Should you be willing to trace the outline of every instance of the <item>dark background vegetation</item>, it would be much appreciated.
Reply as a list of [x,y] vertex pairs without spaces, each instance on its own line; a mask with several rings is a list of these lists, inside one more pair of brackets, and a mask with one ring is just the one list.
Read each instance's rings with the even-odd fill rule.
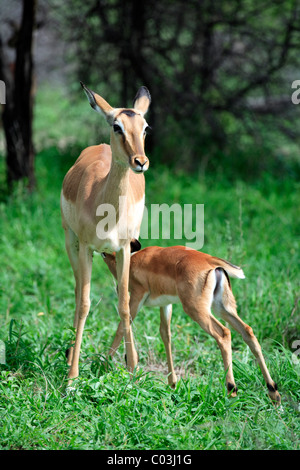
[[83,99],[79,84],[79,79],[103,95],[115,106],[130,106],[139,85],[146,85],[151,92],[153,100],[148,119],[155,131],[146,144],[153,161],[165,165],[174,165],[190,172],[197,170],[213,172],[219,168],[230,177],[254,178],[267,171],[279,177],[299,177],[299,109],[291,100],[293,81],[299,78],[300,12],[299,1],[292,0],[262,1],[258,3],[251,0],[189,0],[155,1],[89,0],[43,1],[30,0],[24,3],[23,18],[21,1],[6,2],[6,7],[2,3],[0,71],[7,85],[7,103],[3,110],[4,129],[13,129],[13,138],[16,142],[11,143],[11,131],[6,132],[8,181],[28,177],[30,185],[34,187],[34,174],[30,122],[36,94],[43,84],[63,88],[71,104]]
[[[6,104],[1,106],[0,138],[0,347],[5,345],[6,359],[0,366],[0,449],[137,449],[248,449],[299,449],[300,372],[299,269],[299,129],[299,105],[292,103],[293,82],[300,79],[300,1],[208,0],[199,1],[109,0],[10,0],[0,2],[0,79],[6,83]],[[228,399],[221,357],[214,340],[183,312],[181,305],[174,305],[171,330],[174,361],[179,381],[175,391],[166,386],[166,358],[159,332],[159,309],[142,308],[133,325],[140,367],[134,380],[127,374],[122,346],[112,362],[105,359],[119,321],[115,285],[100,256],[94,256],[90,311],[85,330],[80,361],[80,375],[71,391],[66,390],[68,369],[65,353],[73,336],[74,280],[65,249],[59,203],[63,177],[85,146],[109,141],[109,125],[90,108],[78,81],[102,95],[113,107],[130,107],[139,85],[147,85],[153,98],[147,119],[154,132],[145,141],[150,167],[146,174],[146,204],[205,204],[204,251],[241,265],[247,279],[231,281],[241,318],[252,327],[262,347],[266,362],[282,396],[282,407],[274,409],[257,363],[240,336],[232,330],[233,368],[239,392],[235,399]],[[141,239],[142,246],[185,244],[171,233],[170,239]]]

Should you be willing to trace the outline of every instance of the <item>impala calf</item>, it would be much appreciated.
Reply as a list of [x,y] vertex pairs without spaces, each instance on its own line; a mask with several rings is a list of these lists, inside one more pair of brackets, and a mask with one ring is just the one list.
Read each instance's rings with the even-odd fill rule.
[[[131,255],[129,286],[130,294],[130,312],[133,320],[143,305],[160,307],[160,332],[166,351],[168,366],[168,379],[170,386],[174,387],[177,381],[172,359],[170,326],[172,311],[172,304],[181,302],[185,312],[216,340],[221,352],[226,373],[226,382],[228,393],[235,397],[237,390],[233,374],[232,367],[231,333],[229,329],[221,324],[211,313],[211,308],[240,333],[256,358],[266,382],[271,399],[280,404],[280,396],[266,366],[259,342],[254,335],[251,327],[244,323],[237,314],[236,303],[230,285],[229,277],[244,279],[243,270],[222,259],[182,246],[164,248],[153,245]],[[123,336],[123,325],[120,323],[108,355],[113,356],[118,347]],[[103,258],[112,273],[116,278],[116,259],[114,254],[102,253]]]
[[[66,248],[75,278],[75,294],[76,306],[74,324],[76,331],[75,343],[68,351],[69,382],[79,374],[78,366],[83,330],[90,306],[90,287],[93,251],[102,252],[116,252],[116,271],[119,287],[118,295],[119,299],[118,308],[124,332],[128,362],[128,368],[131,372],[138,362],[130,322],[128,283],[130,259],[130,240],[138,238],[143,215],[145,194],[145,182],[143,173],[148,169],[149,163],[144,150],[144,141],[148,125],[144,117],[151,100],[149,92],[144,86],[140,88],[134,100],[133,109],[113,108],[100,96],[81,84],[92,108],[103,115],[111,127],[110,146],[105,144],[91,146],[83,150],[81,154],[64,178],[61,196],[61,205],[62,223],[65,233]],[[96,230],[105,215],[103,208],[114,208],[115,220],[108,230]],[[126,222],[126,234],[121,228]],[[118,205],[121,199],[122,205]]]

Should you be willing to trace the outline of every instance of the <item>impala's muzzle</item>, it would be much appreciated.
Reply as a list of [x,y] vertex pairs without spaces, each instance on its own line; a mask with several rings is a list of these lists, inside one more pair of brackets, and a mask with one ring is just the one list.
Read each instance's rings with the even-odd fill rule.
[[149,167],[149,162],[148,158],[144,155],[133,155],[130,159],[130,165],[132,170],[137,173],[142,173],[146,171]]

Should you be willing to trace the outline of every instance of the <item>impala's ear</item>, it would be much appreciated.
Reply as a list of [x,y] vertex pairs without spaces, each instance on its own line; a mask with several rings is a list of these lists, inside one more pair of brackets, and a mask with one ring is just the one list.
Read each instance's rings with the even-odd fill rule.
[[80,83],[85,93],[92,108],[97,112],[103,115],[107,120],[111,125],[112,119],[112,117],[114,109],[99,95],[94,92],[88,88],[81,82]]
[[151,102],[151,96],[149,91],[146,87],[142,86],[138,91],[134,99],[133,106],[133,108],[139,111],[144,115],[148,110],[149,106]]
[[132,239],[130,244],[131,248],[131,253],[133,253],[139,251],[141,248],[141,243],[136,239]]

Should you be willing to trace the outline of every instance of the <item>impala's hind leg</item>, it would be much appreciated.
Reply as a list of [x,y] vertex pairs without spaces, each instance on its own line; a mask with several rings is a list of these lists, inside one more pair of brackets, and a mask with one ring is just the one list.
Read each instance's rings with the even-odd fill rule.
[[215,339],[221,352],[223,360],[224,366],[224,370],[227,371],[226,376],[226,384],[228,392],[231,397],[235,397],[237,393],[237,389],[233,375],[232,362],[231,335],[230,330],[224,326],[211,314],[210,310],[206,309],[204,306],[200,306],[197,315],[193,315],[198,324],[209,334]]
[[221,352],[226,373],[226,384],[228,392],[232,397],[236,396],[237,390],[233,374],[232,365],[231,334],[230,330],[219,322],[211,313],[211,306],[213,298],[213,293],[216,283],[215,274],[214,270],[211,270],[206,279],[205,285],[201,290],[193,287],[189,293],[186,285],[181,297],[183,307],[186,313],[195,321],[210,335],[215,339]]
[[268,388],[270,398],[279,404],[281,400],[280,395],[277,390],[277,386],[271,377],[265,362],[261,347],[250,326],[243,322],[237,313],[235,300],[228,281],[223,272],[223,288],[221,298],[219,295],[218,308],[223,319],[229,323],[236,331],[240,333],[254,355],[258,363]]
[[171,304],[164,307],[160,307],[160,334],[164,344],[166,352],[168,367],[168,382],[171,387],[175,388],[177,381],[177,377],[174,370],[172,355],[171,344],[171,331],[170,326],[172,314],[172,306]]

